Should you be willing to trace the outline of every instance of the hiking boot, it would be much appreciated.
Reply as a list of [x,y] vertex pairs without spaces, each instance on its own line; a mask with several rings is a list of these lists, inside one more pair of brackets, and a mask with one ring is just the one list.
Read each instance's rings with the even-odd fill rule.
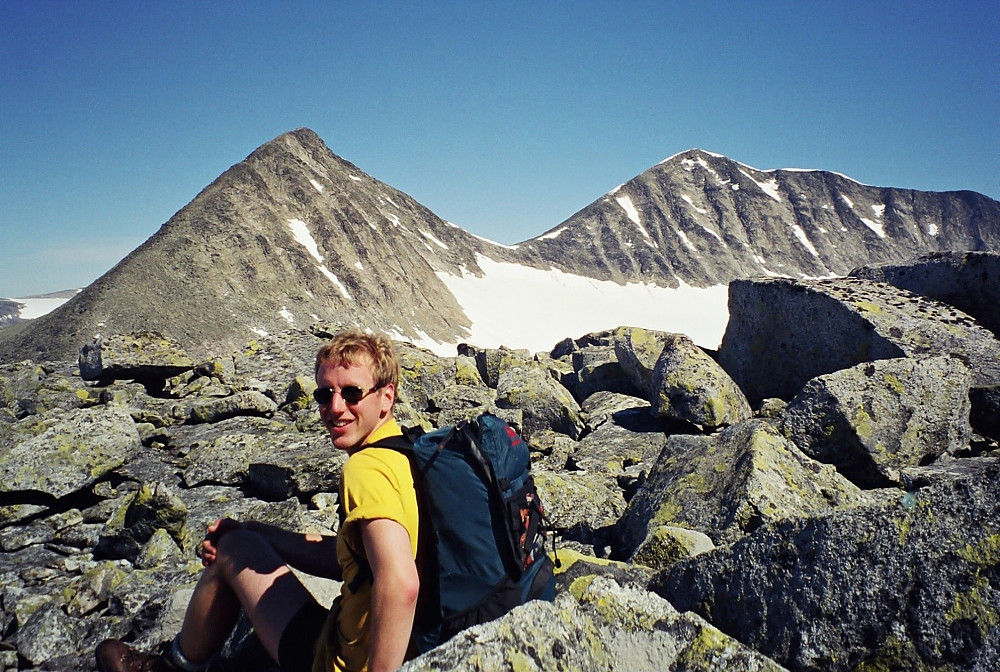
[[114,639],[107,639],[100,643],[96,650],[97,668],[102,672],[180,672],[179,668],[174,665],[164,654],[169,651],[169,645],[161,647],[159,651],[150,654],[146,654],[136,650],[124,642]]

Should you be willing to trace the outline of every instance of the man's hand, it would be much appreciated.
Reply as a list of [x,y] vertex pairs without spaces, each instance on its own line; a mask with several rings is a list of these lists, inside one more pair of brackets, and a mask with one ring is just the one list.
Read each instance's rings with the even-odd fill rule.
[[202,543],[202,564],[207,567],[216,561],[218,553],[218,542],[224,534],[232,530],[243,529],[243,524],[233,519],[227,518],[221,518],[208,525],[206,535]]

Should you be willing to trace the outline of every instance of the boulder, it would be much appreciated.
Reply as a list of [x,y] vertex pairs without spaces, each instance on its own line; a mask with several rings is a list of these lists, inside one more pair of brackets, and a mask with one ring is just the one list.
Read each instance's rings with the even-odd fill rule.
[[0,434],[0,493],[34,492],[52,498],[59,498],[84,489],[93,484],[137,453],[140,447],[139,434],[127,410],[115,407],[99,407],[68,412],[53,412],[41,417],[23,420]]
[[259,416],[268,417],[277,411],[277,404],[269,397],[258,391],[246,391],[222,398],[213,398],[194,403],[189,410],[189,422],[200,423],[212,423],[238,416]]
[[597,391],[607,391],[636,396],[640,391],[619,364],[615,348],[611,346],[590,346],[573,352],[571,356],[573,375],[565,383],[578,401],[582,402]]
[[404,665],[401,672],[413,672],[448,669],[463,672],[500,670],[557,671],[585,670],[592,672],[623,670],[662,672],[725,670],[730,671],[778,672],[784,668],[719,631],[696,615],[679,613],[666,601],[633,586],[622,586],[602,575],[578,578],[554,603],[535,601],[518,608],[501,619],[463,631],[443,645]]
[[820,461],[835,465],[840,472],[861,487],[882,487],[903,484],[901,470],[929,463],[943,453],[967,450],[970,438],[970,374],[965,364],[951,356],[881,360],[863,364],[812,379],[787,406],[781,420],[782,432],[806,454]]
[[124,379],[133,380],[164,380],[194,367],[196,363],[176,341],[154,332],[138,332],[129,334],[116,334],[105,337],[96,337],[93,343],[82,346],[78,362],[81,377],[88,381]]
[[497,407],[522,411],[521,431],[529,441],[533,433],[544,430],[550,430],[562,433],[577,439],[584,427],[579,405],[568,390],[546,373],[544,369],[536,364],[506,367],[500,375],[497,388]]
[[725,632],[793,670],[833,672],[866,669],[944,669],[976,671],[995,669],[1000,645],[1000,539],[996,522],[1000,517],[1000,461],[983,458],[975,472],[911,493],[898,492],[892,500],[875,505],[836,510],[825,516],[790,519],[769,525],[725,548],[682,561],[657,575],[650,586],[681,611],[693,610]]
[[749,403],[741,390],[718,364],[687,337],[682,335],[671,335],[665,342],[663,349],[655,365],[651,379],[653,412],[656,416],[687,421],[710,430],[734,424],[750,418],[752,413]]
[[619,524],[619,537],[615,557],[627,558],[658,528],[664,525],[687,528],[707,534],[716,544],[730,543],[767,523],[787,518],[820,515],[830,512],[836,506],[854,505],[863,501],[862,491],[832,469],[808,457],[786,439],[770,424],[762,420],[750,420],[711,436],[675,435],[668,438],[651,472],[633,499]]
[[941,252],[922,256],[908,263],[884,264],[859,268],[851,271],[850,276],[886,283],[950,305],[969,315],[1000,338],[1000,253],[988,251],[957,251],[953,252]]
[[622,369],[645,399],[652,398],[656,391],[653,381],[653,373],[657,362],[664,348],[677,335],[669,333],[635,327],[620,327],[614,331],[614,347],[618,361]]
[[1000,341],[972,318],[950,306],[886,284],[852,277],[817,281],[799,281],[787,279],[735,280],[729,287],[730,320],[718,353],[719,361],[754,405],[768,396],[791,400],[810,379],[866,362],[910,356],[953,355],[965,361],[973,372],[973,386],[986,386],[1000,383]]

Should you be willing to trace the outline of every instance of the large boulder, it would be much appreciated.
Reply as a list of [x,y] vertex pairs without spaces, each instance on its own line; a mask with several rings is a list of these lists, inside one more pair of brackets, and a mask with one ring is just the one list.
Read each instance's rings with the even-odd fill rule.
[[89,381],[120,379],[157,379],[164,380],[194,367],[196,363],[178,342],[154,332],[137,332],[129,334],[116,334],[106,337],[96,337],[93,342],[82,347],[79,356],[80,377]]
[[533,433],[545,430],[552,430],[575,438],[579,437],[584,427],[579,404],[565,387],[551,377],[541,365],[530,363],[504,369],[500,374],[497,387],[497,406],[506,409],[519,409],[522,413],[522,432],[529,441]]
[[931,357],[922,359],[904,358],[870,362],[815,378],[788,404],[782,417],[782,430],[804,453],[818,460],[835,465],[839,471],[861,487],[880,487],[903,484],[905,469],[928,463],[943,453],[967,450],[970,438],[970,374],[966,365],[953,357]]
[[953,306],[974,318],[995,335],[1000,336],[1000,253],[987,251],[965,251],[961,252],[941,252],[923,256],[906,264],[885,264],[859,268],[850,272],[851,276],[890,284]]
[[838,510],[824,516],[792,519],[768,526],[732,545],[678,563],[655,577],[651,587],[682,611],[693,610],[721,629],[793,670],[825,672],[856,670],[948,670],[981,672],[995,669],[1000,651],[1000,538],[996,521],[1000,520],[1000,461],[983,459],[975,472],[911,493],[898,492],[893,500],[876,505]]
[[735,638],[722,633],[694,614],[677,612],[668,602],[633,586],[623,586],[603,576],[586,576],[578,579],[552,603],[535,601],[518,608],[501,619],[463,631],[443,645],[404,665],[401,672],[448,670],[460,672],[510,670],[548,672],[585,670],[589,672],[624,670],[663,672],[726,670],[730,672],[778,672],[784,668],[756,652],[746,648]]
[[619,544],[615,555],[626,559],[651,534],[664,525],[692,529],[708,535],[716,543],[729,543],[767,523],[786,518],[825,514],[838,505],[852,505],[863,500],[862,492],[833,469],[807,457],[764,420],[749,420],[712,436],[678,435],[670,436],[648,478],[631,501],[619,525]]
[[622,369],[636,387],[647,398],[651,398],[656,390],[653,381],[653,372],[663,350],[675,335],[669,333],[635,327],[620,327],[614,331],[614,344],[616,355]]
[[729,288],[730,320],[718,353],[719,362],[754,404],[770,396],[790,400],[809,379],[866,362],[910,356],[953,355],[968,363],[973,373],[973,386],[1000,384],[1000,341],[969,316],[948,305],[881,283],[854,278],[807,281],[774,278],[733,281]]
[[749,403],[741,390],[721,367],[688,337],[681,335],[673,335],[667,341],[655,365],[651,380],[653,391],[651,399],[654,414],[660,417],[687,421],[710,430],[734,424],[750,418],[752,414]]
[[134,456],[140,448],[139,434],[127,410],[111,406],[62,412],[58,411],[25,419],[0,434],[0,493],[32,492],[51,498],[60,498],[87,488]]

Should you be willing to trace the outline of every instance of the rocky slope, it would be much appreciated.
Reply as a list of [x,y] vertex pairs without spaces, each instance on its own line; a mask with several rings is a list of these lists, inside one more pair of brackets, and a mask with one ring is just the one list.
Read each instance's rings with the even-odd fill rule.
[[[1000,476],[998,367],[1000,343],[979,323],[990,316],[965,312],[892,285],[858,278],[823,281],[757,280],[734,286],[733,302],[762,307],[756,319],[737,309],[717,359],[682,336],[629,327],[565,340],[546,353],[466,347],[444,359],[400,341],[403,375],[399,412],[403,422],[438,426],[481,411],[492,411],[519,427],[532,449],[535,478],[556,529],[561,566],[555,603],[531,603],[492,623],[471,629],[406,666],[406,670],[940,670],[987,672],[1000,661]],[[201,360],[173,341],[151,333],[113,336],[83,350],[79,361],[21,362],[0,367],[0,669],[92,670],[94,644],[116,635],[150,647],[175,633],[199,565],[195,552],[206,523],[221,514],[258,518],[305,530],[330,531],[336,527],[336,485],[343,456],[332,453],[309,398],[312,355],[328,331],[318,328],[261,338]],[[927,259],[899,271],[972,306],[961,288],[967,264],[995,275],[1000,255],[954,256],[941,270]],[[219,663],[219,669],[267,670],[266,660],[242,628]],[[821,317],[846,329],[800,328],[783,340],[778,332]],[[336,586],[309,581],[320,600],[330,600]],[[762,382],[786,369],[778,397]],[[800,316],[759,331],[777,315]]]
[[[856,266],[908,259],[932,251],[1000,250],[1000,203],[971,192],[932,193],[865,186],[839,175],[820,171],[762,171],[696,149],[667,159],[584,209],[548,233],[511,248],[490,243],[445,222],[405,194],[381,182],[331,152],[311,130],[299,129],[270,141],[224,173],[117,266],[58,309],[30,323],[0,329],[0,361],[65,359],[94,336],[153,330],[172,338],[200,357],[236,347],[257,335],[326,321],[361,326],[404,338],[455,344],[468,340],[470,320],[441,278],[482,274],[481,257],[543,269],[555,268],[589,278],[676,287],[680,282],[701,288],[755,276],[820,277],[843,275]],[[510,286],[492,299],[499,304],[511,304]]]
[[650,281],[672,285],[679,281],[696,286],[726,284],[733,279],[778,275],[798,278],[840,276],[859,266],[902,260],[937,251],[996,250],[1000,241],[1000,203],[971,192],[934,193],[864,185],[839,174],[815,170],[759,170],[719,155],[692,149],[672,157],[627,182],[550,231],[520,246],[517,252],[571,272],[620,281]]
[[312,131],[301,129],[272,140],[228,170],[160,228],[158,232],[72,300],[20,331],[0,331],[0,359],[65,357],[97,334],[126,333],[137,330],[158,330],[200,354],[236,347],[257,335],[330,319],[367,327],[409,338],[418,338],[418,329],[434,338],[451,339],[468,325],[466,317],[434,272],[476,271],[475,253],[490,244],[444,222],[408,196],[380,182],[333,154]]

